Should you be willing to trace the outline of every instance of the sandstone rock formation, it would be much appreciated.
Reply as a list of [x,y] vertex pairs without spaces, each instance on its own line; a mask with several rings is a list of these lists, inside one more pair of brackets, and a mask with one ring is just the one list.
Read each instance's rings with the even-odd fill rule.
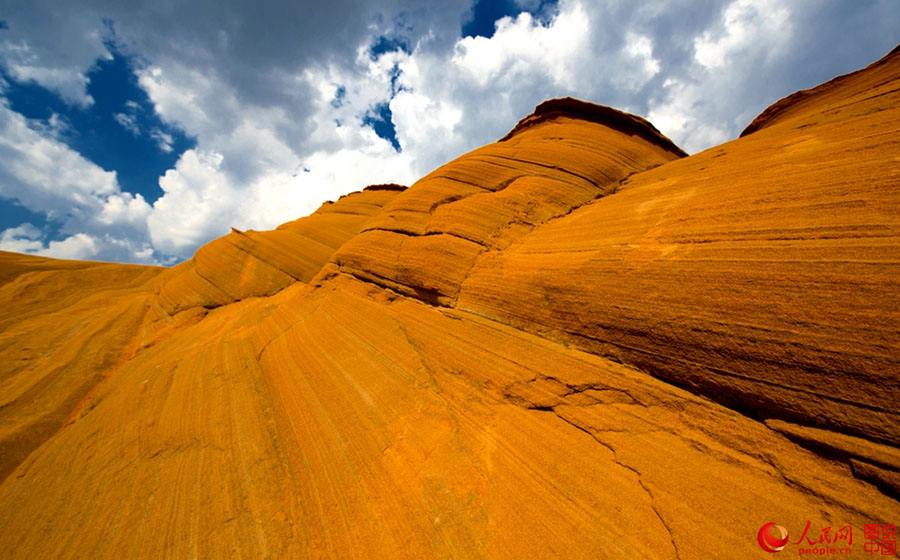
[[896,51],[870,67],[773,104],[740,139],[689,157],[641,118],[570,99],[546,101],[498,142],[461,156],[409,187],[370,187],[270,232],[231,232],[173,269],[50,260],[0,252],[0,528],[0,551],[9,558],[199,557],[204,558],[744,558],[767,555],[757,544],[758,528],[772,520],[788,528],[793,543],[809,522],[814,540],[824,527],[853,526],[852,557],[864,557],[862,525],[900,522],[900,284],[900,55]]
[[328,202],[310,216],[281,225],[275,230],[262,232],[237,230],[202,247],[192,259],[164,273],[159,291],[159,302],[169,314],[193,307],[213,308],[249,297],[271,295],[298,281],[307,282],[327,263],[336,249],[360,232],[372,216],[378,213],[386,203],[406,188],[399,185],[370,185],[361,192],[343,197],[336,202]]

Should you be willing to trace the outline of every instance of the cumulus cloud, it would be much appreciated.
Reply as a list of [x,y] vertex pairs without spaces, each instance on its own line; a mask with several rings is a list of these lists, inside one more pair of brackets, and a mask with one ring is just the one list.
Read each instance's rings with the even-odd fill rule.
[[38,254],[54,258],[84,260],[85,259],[95,259],[98,255],[99,251],[98,242],[92,237],[84,233],[77,233],[66,238],[60,241],[50,241],[47,248],[38,251]]
[[0,46],[6,71],[19,82],[35,82],[58,93],[65,101],[84,107],[91,105],[93,101],[92,97],[86,93],[87,79],[83,72],[78,68],[43,65],[39,62],[40,58],[28,44],[23,42],[16,43],[5,40]]
[[736,111],[736,99],[742,99],[746,104],[758,89],[757,76],[745,71],[746,66],[761,68],[783,59],[784,51],[793,41],[793,26],[790,9],[783,3],[765,0],[734,0],[725,7],[718,21],[692,41],[693,53],[689,72],[681,76],[668,78],[662,85],[663,95],[658,96],[647,117],[688,151],[695,152],[733,138],[737,130],[746,125],[753,114],[757,113],[757,107]]
[[592,65],[596,60],[591,51],[591,21],[581,2],[562,2],[557,13],[547,21],[536,20],[528,12],[498,20],[493,37],[468,37],[459,39],[448,51],[433,49],[426,39],[418,44],[412,54],[400,57],[397,62],[400,73],[397,79],[400,90],[390,103],[401,144],[415,155],[414,170],[421,174],[464,152],[500,137],[544,99],[588,90],[597,73]]
[[[680,0],[652,2],[562,0],[536,18],[530,12],[546,5],[536,0],[516,0],[523,12],[497,21],[492,37],[460,37],[461,24],[472,14],[472,0],[424,3],[411,0],[333,1],[309,11],[302,3],[197,0],[185,3],[136,5],[88,1],[73,5],[46,0],[12,5],[0,38],[0,63],[10,79],[42,84],[75,106],[90,106],[85,77],[95,61],[110,57],[109,44],[141,61],[136,75],[160,119],[197,140],[158,181],[163,195],[152,203],[120,189],[113,171],[104,170],[64,145],[65,119],[33,123],[3,105],[0,114],[0,194],[62,225],[57,240],[27,224],[12,224],[0,236],[0,247],[20,247],[23,251],[91,258],[170,262],[190,256],[198,246],[234,227],[264,229],[311,212],[323,201],[376,182],[410,182],[457,155],[500,137],[545,98],[569,95],[643,114],[686,150],[697,151],[732,138],[767,105],[786,94],[863,65],[892,48],[900,16],[890,0],[878,0],[862,5],[803,0],[786,4],[769,0],[725,0],[708,3]],[[173,137],[158,129],[140,130],[136,116],[140,105],[126,105],[114,118],[133,134],[149,134],[163,152],[173,151]]]
[[634,65],[631,72],[626,72],[622,74],[623,81],[628,82],[631,89],[638,89],[659,73],[661,68],[660,63],[653,55],[653,42],[651,38],[628,30],[626,34],[625,44],[623,50],[624,54],[633,61]]
[[24,253],[36,253],[44,248],[42,241],[42,232],[30,223],[25,223],[18,226],[5,229],[0,235],[0,250]]
[[[25,223],[19,226],[7,229],[0,233],[0,250],[32,254],[56,258],[81,260],[88,259],[96,260],[102,252],[101,242],[91,236],[84,233],[78,233],[56,241],[51,241],[45,245],[42,232],[30,223]],[[146,253],[144,257],[150,257]]]
[[792,32],[789,7],[781,2],[766,0],[735,0],[725,8],[720,25],[713,29],[705,31],[702,35],[694,39],[694,59],[706,69],[720,68],[733,61],[734,57],[749,50],[761,52],[769,59],[774,58],[789,40]]
[[28,126],[28,122],[22,115],[11,110],[5,105],[0,105],[0,157],[5,163],[0,169],[0,192],[4,197],[16,199],[27,208],[43,212],[54,217],[65,213],[71,206],[86,203],[94,198],[113,193],[118,190],[115,173],[105,171],[56,140],[42,135]]
[[407,156],[395,152],[389,142],[377,136],[371,128],[363,126],[361,116],[369,101],[378,97],[367,90],[372,84],[357,84],[346,97],[346,106],[333,105],[336,89],[326,74],[304,75],[316,93],[309,101],[319,109],[308,125],[314,131],[302,150],[282,128],[291,119],[283,110],[244,106],[243,112],[231,111],[228,126],[222,127],[207,118],[207,114],[184,102],[184,91],[196,98],[214,90],[219,107],[238,106],[235,96],[229,96],[227,83],[207,76],[193,84],[169,82],[162,72],[152,68],[141,79],[162,117],[179,123],[198,137],[198,144],[205,148],[184,152],[173,170],[159,180],[165,195],[155,202],[148,222],[155,247],[172,254],[188,254],[203,242],[227,232],[229,226],[245,229],[269,228],[309,213],[323,202],[371,183],[413,179]]
[[63,240],[54,240],[44,245],[32,224],[23,224],[4,230],[3,247],[18,246],[25,252],[70,258],[92,258],[112,260],[139,260],[133,253],[144,251],[148,244],[146,220],[151,209],[141,196],[121,191],[114,172],[106,171],[86,159],[55,138],[29,126],[29,120],[0,103],[0,162],[0,195],[61,224],[63,234],[70,234]]
[[571,63],[578,63],[578,58],[585,46],[590,30],[586,12],[582,4],[573,2],[566,6],[547,25],[543,25],[526,12],[520,13],[516,18],[504,17],[496,23],[496,32],[491,38],[481,37],[466,37],[457,42],[451,63],[464,72],[471,83],[481,87],[494,83],[507,87],[515,87],[515,82],[525,76],[542,75],[557,86],[571,87],[576,76],[570,67]]
[[56,92],[67,102],[84,107],[93,104],[93,99],[86,93],[87,79],[84,73],[99,59],[107,59],[111,56],[103,40],[104,26],[95,13],[70,8],[54,10],[50,3],[44,6],[37,3],[10,4],[4,7],[6,25],[0,36],[0,61],[8,74],[17,80],[37,83]]

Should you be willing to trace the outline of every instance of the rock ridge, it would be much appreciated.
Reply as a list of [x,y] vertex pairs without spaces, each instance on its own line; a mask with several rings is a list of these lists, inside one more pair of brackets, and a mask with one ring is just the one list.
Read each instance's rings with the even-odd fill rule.
[[900,56],[900,44],[899,44],[882,58],[866,67],[837,77],[813,88],[798,91],[778,101],[767,108],[759,115],[739,134],[741,138],[764,128],[771,126],[796,114],[803,111],[808,101],[820,98],[824,95],[839,92],[846,83],[866,74],[880,66],[891,63],[894,58]]
[[580,119],[605,125],[630,134],[637,134],[650,141],[681,157],[689,155],[660,132],[653,124],[641,117],[603,105],[596,104],[570,97],[548,99],[538,105],[532,113],[520,120],[512,130],[498,141],[506,141],[528,128],[561,117]]

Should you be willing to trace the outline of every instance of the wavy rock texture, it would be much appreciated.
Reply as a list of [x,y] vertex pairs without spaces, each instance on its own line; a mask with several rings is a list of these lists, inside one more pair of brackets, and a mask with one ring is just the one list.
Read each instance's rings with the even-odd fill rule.
[[592,352],[618,359],[758,417],[775,417],[900,445],[900,418],[898,414],[900,349],[900,197],[898,191],[900,140],[900,52],[860,72],[845,76],[804,94],[798,107],[779,101],[778,119],[741,139],[631,178],[616,193],[530,234],[504,251],[486,255],[466,278],[459,296],[459,308],[575,343]]
[[599,107],[569,98],[544,103],[501,141],[473,151],[427,175],[406,192],[392,200],[367,228],[341,248],[334,259],[341,271],[431,302],[452,305],[464,280],[483,251],[503,249],[526,232],[593,199],[613,192],[622,180],[633,173],[655,167],[683,156],[683,152],[644,120],[606,107]]
[[0,481],[33,450],[63,426],[66,419],[88,404],[92,390],[126,360],[178,329],[202,319],[209,309],[247,298],[272,294],[295,282],[310,280],[342,243],[357,233],[374,213],[405,188],[398,185],[375,185],[325,204],[313,214],[265,232],[234,232],[201,248],[193,259],[171,269],[48,259],[0,252],[0,299],[4,307],[0,319],[0,350],[5,358],[0,363]]
[[170,270],[47,260],[2,253],[3,368],[0,378],[0,431],[6,476],[0,487],[0,550],[9,558],[203,557],[207,558],[746,558],[765,555],[756,542],[759,526],[774,520],[792,532],[850,525],[856,529],[852,557],[863,557],[862,524],[897,522],[900,468],[898,445],[898,180],[900,176],[900,59],[893,56],[804,95],[801,108],[786,102],[751,135],[688,158],[643,119],[569,99],[544,103],[504,139],[456,159],[405,190],[366,190],[272,232],[235,232],[202,248],[193,260]]
[[192,259],[164,273],[159,291],[160,303],[169,315],[193,307],[213,308],[247,298],[271,295],[298,281],[307,282],[327,263],[336,249],[355,236],[383,206],[406,188],[399,185],[371,185],[361,192],[343,197],[336,202],[327,202],[312,215],[282,225],[271,231],[240,231],[233,228],[231,233],[200,248]]
[[136,349],[134,339],[147,309],[153,304],[153,291],[144,286],[161,272],[161,268],[56,260],[0,252],[0,259],[3,281],[0,285],[0,348],[3,358],[0,362],[0,481],[4,478],[34,450],[54,434],[87,394]]

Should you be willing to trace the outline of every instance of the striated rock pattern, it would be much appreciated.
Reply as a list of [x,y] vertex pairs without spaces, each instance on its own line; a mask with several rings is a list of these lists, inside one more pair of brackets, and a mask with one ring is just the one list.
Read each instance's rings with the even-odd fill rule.
[[147,310],[154,303],[153,291],[145,285],[160,274],[161,268],[57,260],[0,252],[0,274],[3,282],[0,286],[0,350],[3,358],[0,362],[0,481],[4,478],[36,448],[57,432],[87,394],[126,358],[137,350],[134,338]]
[[483,251],[503,249],[526,232],[595,198],[614,192],[621,181],[633,173],[658,166],[686,155],[642,118],[571,99],[546,101],[499,142],[479,148],[430,173],[385,206],[360,234],[344,245],[334,258],[341,271],[424,300],[445,305],[454,303],[462,283]]
[[272,232],[235,232],[200,249],[194,259],[172,269],[64,262],[0,253],[0,353],[0,528],[0,551],[8,558],[752,558],[766,555],[757,542],[759,527],[773,521],[787,528],[794,544],[808,524],[814,541],[825,527],[854,527],[851,558],[865,558],[863,524],[900,522],[900,424],[898,420],[900,213],[900,56],[893,54],[872,66],[770,109],[752,134],[689,158],[643,119],[570,99],[546,101],[502,140],[464,155],[403,190],[388,186],[356,193]]
[[200,248],[192,259],[165,272],[159,289],[160,303],[168,314],[173,314],[192,307],[213,308],[247,298],[271,295],[298,281],[307,282],[327,263],[336,249],[360,232],[373,215],[405,188],[398,184],[371,185],[361,192],[345,196],[335,202],[327,202],[310,216],[286,223],[271,231],[240,231],[233,228],[231,233]]
[[0,319],[0,393],[0,481],[34,449],[61,428],[65,421],[89,403],[91,392],[123,362],[178,329],[202,319],[209,309],[249,297],[272,294],[295,282],[310,280],[342,243],[359,232],[366,220],[405,187],[397,185],[374,185],[325,205],[313,214],[266,232],[234,232],[201,248],[194,258],[171,269],[48,259],[0,252],[0,301],[4,302]]
[[616,193],[528,235],[507,250],[484,256],[466,279],[459,297],[459,308],[573,343],[594,353],[609,356],[760,418],[773,417],[900,445],[900,383],[900,236],[900,134],[900,56],[899,52],[863,70],[804,93],[801,108],[778,102],[780,119],[739,140],[631,178]]

